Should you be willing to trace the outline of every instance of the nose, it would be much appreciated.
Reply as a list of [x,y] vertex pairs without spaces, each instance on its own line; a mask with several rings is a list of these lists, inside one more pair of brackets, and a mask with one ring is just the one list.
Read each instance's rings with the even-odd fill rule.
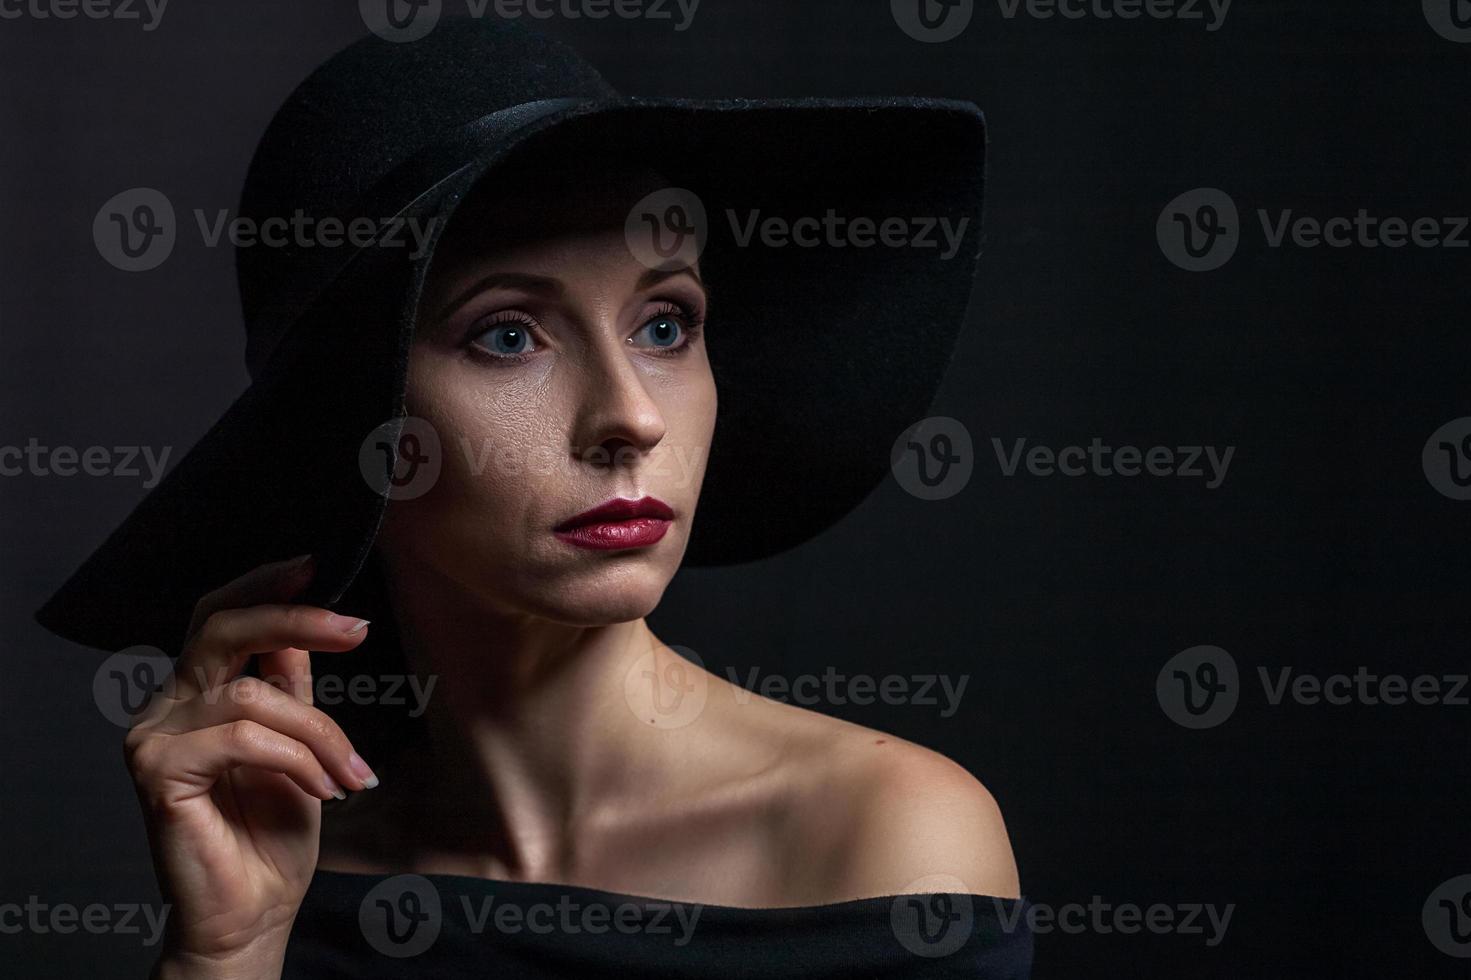
[[610,338],[590,346],[586,351],[589,363],[584,373],[578,419],[574,434],[574,452],[582,461],[604,466],[625,465],[649,454],[664,439],[667,429],[663,413],[647,388],[644,378],[621,342]]

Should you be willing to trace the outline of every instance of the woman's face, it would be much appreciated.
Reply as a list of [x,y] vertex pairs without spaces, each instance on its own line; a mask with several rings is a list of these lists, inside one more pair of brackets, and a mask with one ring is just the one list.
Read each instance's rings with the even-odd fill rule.
[[[409,367],[407,411],[435,427],[442,451],[440,476],[429,491],[413,500],[393,500],[380,542],[390,565],[477,600],[500,614],[537,617],[572,625],[599,625],[641,618],[656,606],[686,549],[716,420],[717,396],[703,337],[707,297],[696,266],[671,272],[649,270],[630,252],[621,229],[565,232],[516,247],[449,247],[438,254],[423,296]],[[673,512],[660,539],[657,518],[623,526],[570,533],[566,522],[617,497],[631,502],[652,496]]]

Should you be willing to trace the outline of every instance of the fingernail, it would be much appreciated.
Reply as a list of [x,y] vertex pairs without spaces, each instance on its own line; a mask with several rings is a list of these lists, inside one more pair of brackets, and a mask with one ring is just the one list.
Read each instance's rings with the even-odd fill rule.
[[325,778],[325,784],[327,789],[336,800],[346,800],[346,793],[334,779],[329,774]]
[[359,632],[369,625],[369,620],[330,614],[329,623],[332,627],[345,634],[354,634]]
[[363,782],[365,788],[369,789],[378,787],[380,781],[369,766],[356,752],[349,755],[349,767]]

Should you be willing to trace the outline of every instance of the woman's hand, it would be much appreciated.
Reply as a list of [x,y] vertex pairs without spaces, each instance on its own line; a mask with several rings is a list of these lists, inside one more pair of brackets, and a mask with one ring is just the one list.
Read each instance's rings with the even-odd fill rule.
[[[139,715],[125,740],[125,756],[143,807],[156,871],[170,911],[167,942],[154,976],[279,978],[289,933],[318,859],[322,800],[378,784],[338,725],[312,704],[309,651],[348,651],[366,636],[366,622],[315,607],[285,604],[309,584],[314,568],[309,558],[259,567],[200,600],[172,678]],[[251,656],[259,656],[259,679],[241,674]]]

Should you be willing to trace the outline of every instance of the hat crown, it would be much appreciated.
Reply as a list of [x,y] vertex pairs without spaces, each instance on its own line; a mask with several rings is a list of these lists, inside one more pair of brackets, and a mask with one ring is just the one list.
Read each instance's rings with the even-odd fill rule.
[[[385,176],[438,139],[486,115],[521,104],[550,98],[609,98],[618,94],[573,48],[508,21],[489,17],[448,19],[439,23],[427,37],[401,44],[370,35],[341,50],[305,79],[280,107],[259,142],[242,191],[239,213],[260,228],[267,219],[290,222],[299,212],[308,220],[365,218],[381,221],[392,216],[366,213],[362,203]],[[236,251],[236,267],[247,334],[280,329],[279,319],[293,317],[330,272],[332,249],[298,247],[294,240],[280,248],[242,247]]]

